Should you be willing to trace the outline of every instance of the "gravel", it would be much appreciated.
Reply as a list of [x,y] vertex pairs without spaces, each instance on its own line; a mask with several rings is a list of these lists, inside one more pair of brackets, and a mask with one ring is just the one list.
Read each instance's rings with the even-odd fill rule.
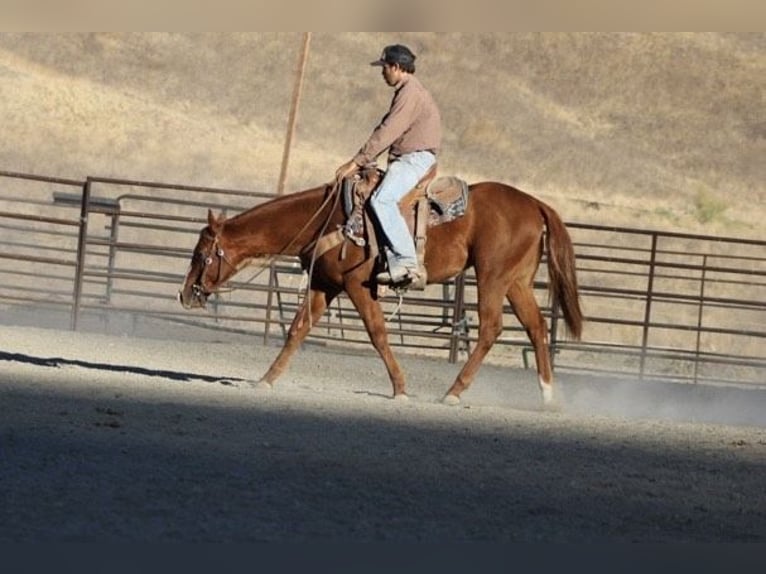
[[27,327],[0,326],[0,540],[5,541],[427,541],[647,541],[766,542],[766,390],[600,380],[559,374],[560,409],[540,411],[535,372],[485,364],[460,406],[450,408],[438,402],[461,367],[443,361],[397,353],[408,376],[409,402],[391,401],[390,388],[382,362],[373,354],[307,344],[272,391],[254,391],[247,383],[263,374],[279,348],[239,339],[233,342],[138,338]]

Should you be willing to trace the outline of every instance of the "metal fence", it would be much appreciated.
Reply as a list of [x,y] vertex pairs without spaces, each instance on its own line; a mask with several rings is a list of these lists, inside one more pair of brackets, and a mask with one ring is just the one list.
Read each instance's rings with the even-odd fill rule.
[[[267,343],[280,341],[300,303],[306,278],[294,258],[281,258],[262,271],[246,269],[234,279],[232,292],[212,298],[206,312],[184,311],[175,299],[208,207],[232,215],[275,196],[253,192],[93,177],[79,181],[0,171],[0,305],[5,322],[22,324],[45,318],[73,329],[109,329],[175,337],[194,336],[255,336]],[[766,242],[568,223],[577,255],[579,281],[586,322],[582,342],[567,341],[562,335],[561,318],[547,303],[547,267],[542,264],[536,282],[536,295],[548,322],[555,368],[559,371],[595,372],[630,377],[697,382],[762,385],[766,367]],[[450,283],[406,296],[401,303],[392,296],[382,300],[389,322],[391,344],[458,361],[475,343],[477,315],[475,279],[470,271]],[[366,332],[349,301],[340,296],[312,332],[309,341],[354,346],[369,345]],[[487,360],[529,367],[533,356],[525,333],[506,306],[505,329]]]

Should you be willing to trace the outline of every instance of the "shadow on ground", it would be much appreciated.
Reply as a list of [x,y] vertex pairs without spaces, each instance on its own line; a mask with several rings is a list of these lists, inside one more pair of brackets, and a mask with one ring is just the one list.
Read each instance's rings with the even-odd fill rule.
[[498,431],[468,432],[458,424],[442,429],[426,419],[313,412],[288,401],[243,401],[240,408],[190,404],[167,400],[142,400],[128,392],[87,398],[38,377],[28,384],[0,385],[0,541],[154,541],[385,540],[441,542],[463,540],[574,542],[595,541],[764,541],[766,537],[766,504],[761,486],[765,465],[721,454],[610,440],[566,431],[566,426],[511,424]]

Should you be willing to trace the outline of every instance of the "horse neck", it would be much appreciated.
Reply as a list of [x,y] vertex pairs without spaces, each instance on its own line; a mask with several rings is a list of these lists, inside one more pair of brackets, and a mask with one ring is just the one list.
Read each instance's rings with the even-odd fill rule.
[[263,255],[297,255],[312,241],[316,239],[325,223],[334,204],[333,198],[328,196],[328,189],[323,186],[270,200],[238,215],[226,222],[224,228],[227,238],[238,246],[242,258]]

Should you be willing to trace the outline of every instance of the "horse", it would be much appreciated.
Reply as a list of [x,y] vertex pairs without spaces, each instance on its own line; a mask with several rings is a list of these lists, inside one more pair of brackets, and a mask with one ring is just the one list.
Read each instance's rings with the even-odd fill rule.
[[[580,339],[583,320],[577,282],[574,250],[568,230],[556,211],[544,202],[512,186],[500,182],[486,181],[468,185],[469,200],[463,216],[429,229],[424,257],[428,284],[443,283],[474,267],[478,301],[478,340],[450,388],[442,398],[444,404],[459,405],[461,394],[471,385],[486,355],[502,332],[503,306],[506,298],[533,345],[543,408],[554,406],[554,388],[547,327],[533,292],[533,282],[544,252],[547,256],[549,299],[560,308],[570,337]],[[307,293],[290,326],[284,345],[264,375],[253,386],[271,390],[314,325],[318,323],[330,303],[344,291],[361,317],[372,344],[385,364],[395,399],[407,399],[404,374],[389,345],[385,317],[378,298],[378,287],[375,283],[376,260],[366,247],[348,241],[312,258],[318,238],[343,225],[345,218],[338,185],[330,183],[265,201],[228,219],[208,209],[207,224],[200,232],[178,299],[185,309],[204,307],[208,297],[254,260],[282,255],[299,257],[304,270],[309,270]]]

